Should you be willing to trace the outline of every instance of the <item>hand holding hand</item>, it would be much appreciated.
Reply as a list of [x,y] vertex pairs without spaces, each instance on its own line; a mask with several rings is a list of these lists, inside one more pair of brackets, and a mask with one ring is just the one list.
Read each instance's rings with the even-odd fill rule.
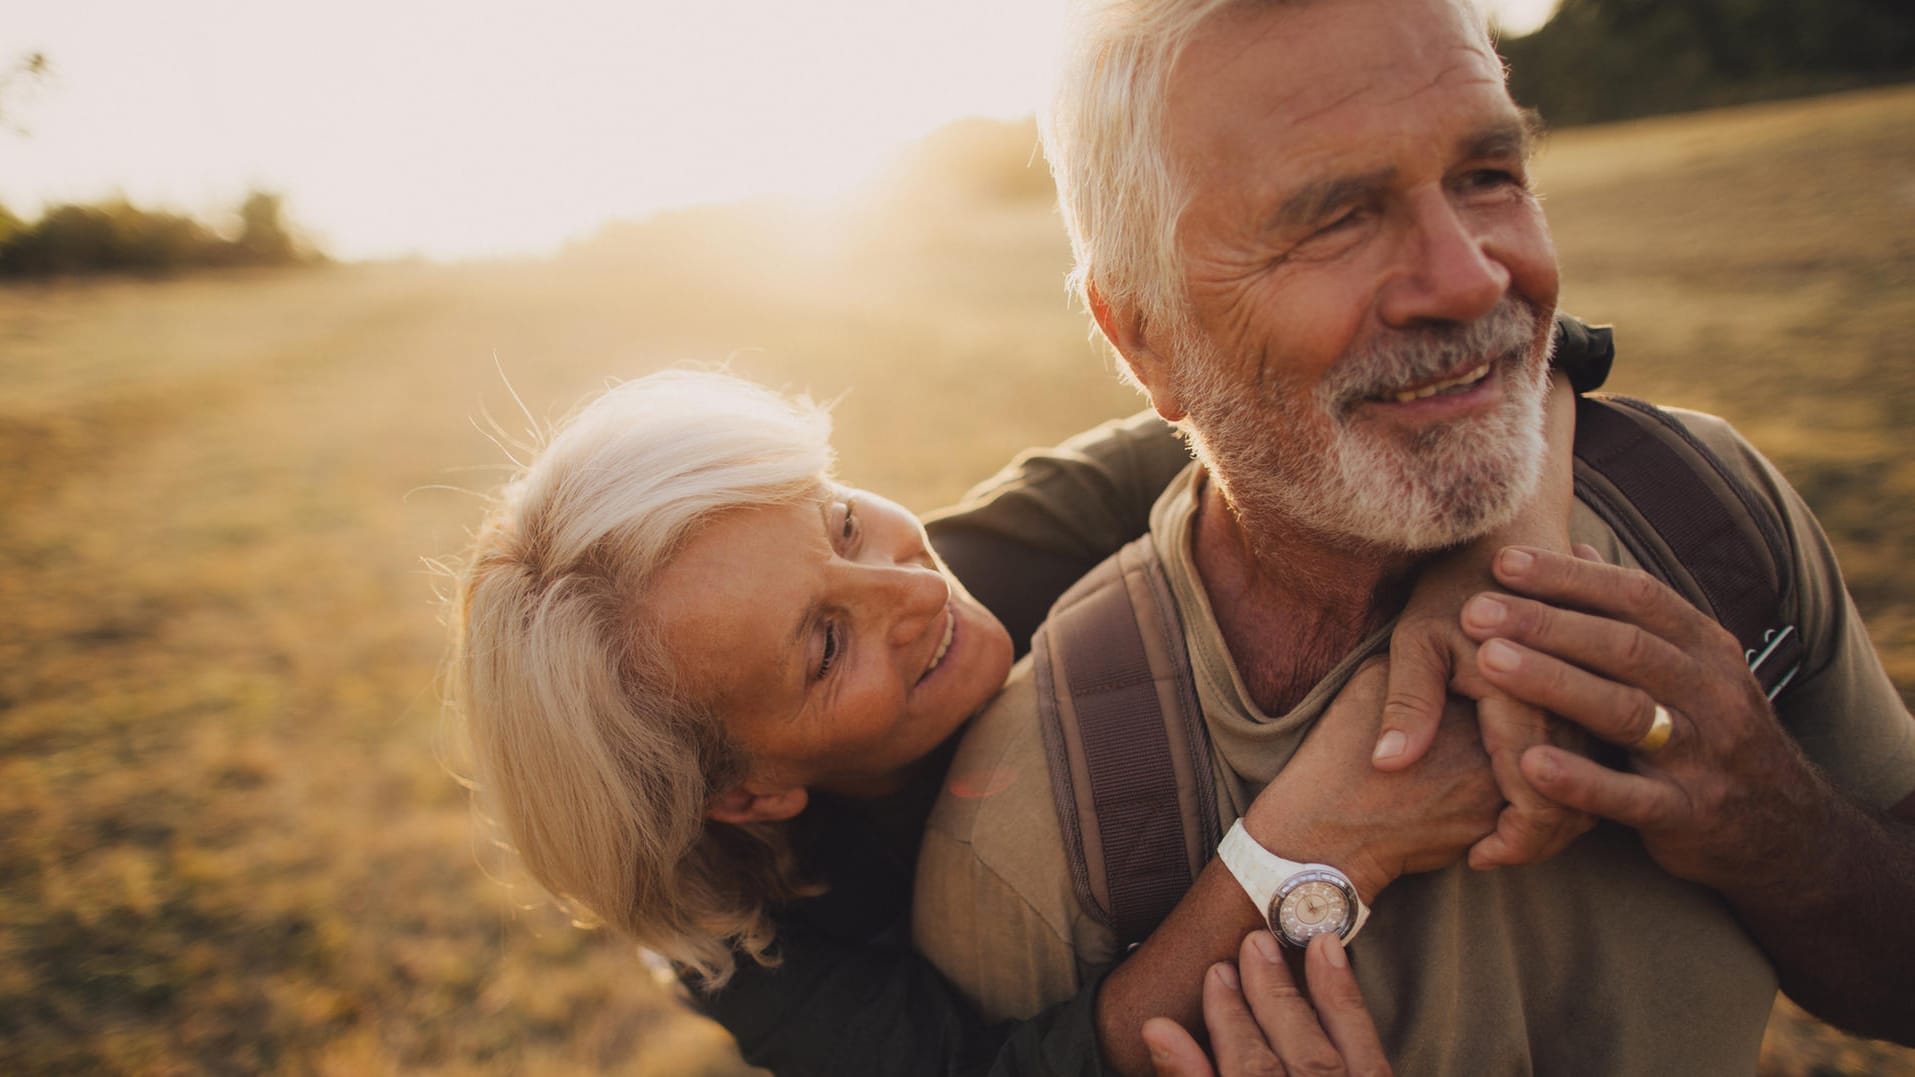
[[1502,796],[1508,802],[1498,816],[1495,830],[1470,849],[1469,862],[1475,869],[1530,864],[1550,859],[1595,824],[1593,816],[1548,799],[1521,773],[1520,760],[1527,748],[1548,743],[1579,751],[1585,740],[1579,728],[1552,719],[1544,710],[1499,691],[1477,671],[1477,642],[1458,625],[1458,612],[1471,596],[1493,582],[1479,558],[1459,555],[1433,565],[1419,581],[1392,635],[1388,694],[1373,763],[1380,770],[1401,771],[1423,757],[1434,737],[1448,697],[1453,692],[1476,700],[1479,730]]
[[1503,799],[1476,735],[1476,724],[1465,701],[1451,699],[1422,763],[1394,774],[1376,770],[1369,761],[1387,675],[1387,664],[1378,658],[1364,665],[1320,718],[1295,755],[1245,812],[1245,826],[1264,847],[1291,860],[1327,863],[1347,874],[1366,903],[1400,874],[1434,870],[1454,862],[1494,828]]
[[1484,677],[1498,689],[1576,722],[1596,737],[1630,750],[1627,772],[1555,748],[1537,747],[1523,753],[1522,772],[1542,793],[1559,802],[1637,828],[1650,855],[1670,874],[1717,888],[1762,880],[1810,842],[1828,800],[1827,784],[1780,726],[1733,635],[1647,573],[1604,564],[1585,546],[1576,558],[1515,546],[1497,556],[1497,580],[1519,596],[1482,594],[1465,607],[1463,627],[1482,644],[1476,660]]
[[1224,963],[1212,967],[1203,985],[1203,1011],[1216,1066],[1186,1029],[1167,1018],[1153,1018],[1142,1029],[1158,1077],[1240,1077],[1271,1073],[1388,1075],[1390,1067],[1342,946],[1332,935],[1313,939],[1304,959],[1310,997],[1299,991],[1269,932],[1257,931],[1244,940],[1236,970]]

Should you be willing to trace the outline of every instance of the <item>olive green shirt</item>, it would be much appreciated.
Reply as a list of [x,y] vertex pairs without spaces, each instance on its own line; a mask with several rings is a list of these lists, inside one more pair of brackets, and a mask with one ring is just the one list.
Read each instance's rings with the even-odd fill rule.
[[[1715,894],[1657,869],[1631,830],[1604,823],[1544,865],[1479,873],[1461,866],[1400,879],[1382,893],[1352,951],[1367,1002],[1395,1066],[1405,1074],[1751,1074],[1777,984],[1769,962]],[[1077,902],[1065,858],[1037,716],[1034,679],[1027,660],[965,736],[920,852],[914,914],[916,945],[992,1019],[1026,1016],[1075,993],[1091,973],[1117,959],[1112,933]],[[1781,720],[1810,756],[1845,790],[1870,805],[1892,806],[1915,789],[1915,725],[1879,664],[1817,524],[1781,476],[1725,423],[1709,416],[1678,412],[1685,424],[1771,501],[1790,542],[1807,656],[1801,673],[1777,703]],[[1152,510],[1151,528],[1179,609],[1210,736],[1221,823],[1228,824],[1284,765],[1362,660],[1387,649],[1388,627],[1363,643],[1287,715],[1265,715],[1250,701],[1191,561],[1189,540],[1203,475],[1194,465],[1166,490]],[[1612,531],[1584,506],[1576,506],[1571,533],[1615,563],[1635,563]]]

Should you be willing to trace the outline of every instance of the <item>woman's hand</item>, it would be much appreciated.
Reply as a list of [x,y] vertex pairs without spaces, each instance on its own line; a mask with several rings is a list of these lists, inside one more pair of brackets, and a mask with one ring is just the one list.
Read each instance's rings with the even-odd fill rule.
[[1304,959],[1310,997],[1298,989],[1271,933],[1259,929],[1244,940],[1236,969],[1224,962],[1212,967],[1203,984],[1203,1012],[1215,1065],[1187,1030],[1168,1018],[1153,1018],[1143,1031],[1158,1077],[1231,1077],[1282,1073],[1385,1075],[1392,1072],[1340,941],[1327,935],[1312,940]]
[[1385,663],[1379,657],[1364,664],[1336,697],[1289,761],[1246,809],[1243,820],[1252,837],[1271,851],[1293,861],[1327,863],[1346,873],[1367,903],[1400,875],[1436,870],[1457,861],[1494,829],[1504,801],[1478,738],[1476,717],[1463,700],[1450,700],[1423,760],[1414,768],[1387,773],[1372,766],[1369,758],[1386,680]]
[[1499,690],[1477,671],[1477,641],[1463,631],[1458,615],[1472,595],[1497,584],[1489,568],[1498,550],[1515,543],[1565,551],[1568,547],[1568,519],[1573,493],[1574,394],[1562,378],[1552,387],[1545,427],[1549,449],[1539,490],[1514,522],[1432,563],[1422,572],[1392,636],[1389,688],[1372,763],[1382,771],[1399,771],[1422,759],[1435,736],[1447,696],[1453,692],[1476,700],[1482,741],[1506,803],[1494,830],[1471,849],[1468,862],[1477,868],[1536,863],[1554,856],[1593,825],[1593,817],[1543,796],[1522,772],[1520,761],[1526,749],[1547,743],[1578,751],[1585,741],[1579,729],[1551,719],[1542,709]]

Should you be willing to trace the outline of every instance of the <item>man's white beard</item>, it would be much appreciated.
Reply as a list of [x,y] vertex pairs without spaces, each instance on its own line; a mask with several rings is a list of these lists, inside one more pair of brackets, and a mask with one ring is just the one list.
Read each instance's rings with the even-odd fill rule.
[[[1479,537],[1512,520],[1536,490],[1545,453],[1543,420],[1549,364],[1532,356],[1539,327],[1549,316],[1508,297],[1495,310],[1467,328],[1395,332],[1337,362],[1305,403],[1273,381],[1264,400],[1241,384],[1227,384],[1213,344],[1200,339],[1177,366],[1177,388],[1189,414],[1185,423],[1197,452],[1258,546],[1261,521],[1298,526],[1331,538],[1413,553],[1447,547]],[[1487,359],[1493,364],[1488,377],[1505,379],[1503,400],[1493,412],[1430,428],[1404,440],[1387,431],[1364,431],[1351,423],[1357,405],[1386,391],[1446,374]]]

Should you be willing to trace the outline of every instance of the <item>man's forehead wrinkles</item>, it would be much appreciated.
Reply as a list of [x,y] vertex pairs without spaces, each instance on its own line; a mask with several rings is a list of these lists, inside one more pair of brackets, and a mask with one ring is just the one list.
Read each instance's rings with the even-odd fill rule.
[[[1341,96],[1306,111],[1300,112],[1286,121],[1298,126],[1309,124],[1359,98],[1370,91],[1373,87],[1366,81],[1364,84],[1351,89]],[[1292,98],[1301,97],[1305,91],[1300,91]]]

